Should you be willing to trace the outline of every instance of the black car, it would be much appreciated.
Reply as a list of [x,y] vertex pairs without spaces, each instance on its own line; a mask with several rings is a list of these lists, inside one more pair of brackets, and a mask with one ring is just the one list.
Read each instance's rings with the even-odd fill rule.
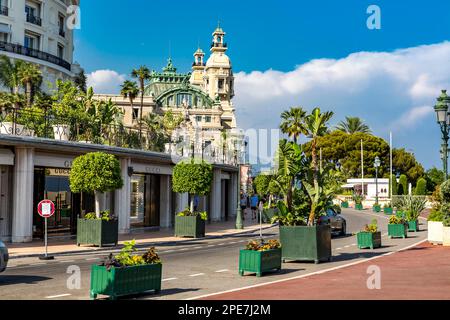
[[319,217],[318,222],[320,224],[329,224],[331,227],[331,231],[334,232],[339,232],[339,234],[343,236],[346,235],[346,221],[344,217],[343,217],[332,208],[328,208],[326,212],[326,215]]

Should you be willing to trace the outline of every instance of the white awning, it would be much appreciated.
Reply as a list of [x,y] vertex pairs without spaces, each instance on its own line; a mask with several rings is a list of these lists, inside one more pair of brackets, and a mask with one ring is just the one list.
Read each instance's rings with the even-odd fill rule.
[[0,33],[11,33],[11,29],[9,25],[1,23],[0,24]]
[[354,186],[354,184],[344,184],[346,185],[342,185],[341,188],[353,188]]
[[0,149],[0,165],[14,165],[14,154],[11,150],[7,149]]

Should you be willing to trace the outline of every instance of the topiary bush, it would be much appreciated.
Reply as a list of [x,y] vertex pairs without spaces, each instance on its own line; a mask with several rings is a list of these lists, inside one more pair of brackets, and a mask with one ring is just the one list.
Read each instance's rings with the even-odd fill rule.
[[99,197],[101,193],[114,190],[122,187],[123,185],[121,174],[120,164],[117,158],[113,155],[102,152],[93,152],[78,157],[74,159],[69,178],[70,186],[71,191],[75,193],[84,192],[94,192],[96,205],[95,211],[97,218],[100,218]]
[[173,176],[172,191],[179,193],[189,193],[191,196],[190,207],[190,211],[194,213],[194,195],[198,195],[202,196],[208,194],[210,191],[213,175],[212,170],[212,166],[204,161],[196,162],[193,159],[189,162],[180,162],[173,168]]
[[426,195],[427,191],[427,181],[423,178],[419,178],[417,181],[416,187],[415,190],[415,195]]
[[408,185],[407,176],[403,174],[402,174],[399,179],[398,190],[398,195],[404,195],[408,194]]

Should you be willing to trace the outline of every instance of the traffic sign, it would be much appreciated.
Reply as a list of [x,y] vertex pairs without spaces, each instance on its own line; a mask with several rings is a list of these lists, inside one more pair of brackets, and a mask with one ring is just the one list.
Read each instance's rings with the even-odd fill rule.
[[55,207],[54,203],[50,200],[43,200],[38,204],[37,209],[39,215],[44,218],[48,218],[52,216],[55,212]]

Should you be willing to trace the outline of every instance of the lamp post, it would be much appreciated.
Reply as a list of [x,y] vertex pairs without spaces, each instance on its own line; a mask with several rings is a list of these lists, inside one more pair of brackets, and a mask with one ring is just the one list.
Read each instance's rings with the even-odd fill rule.
[[[237,200],[236,219],[236,223],[235,225],[236,229],[242,229],[244,228],[242,216],[242,212],[240,204],[241,182],[240,184],[241,176],[241,163],[239,155],[238,156],[239,151],[237,150],[236,141],[235,142],[235,155],[236,163],[238,168],[237,183]],[[240,156],[245,154],[245,149],[246,142],[244,142],[245,144],[241,144]],[[244,162],[245,160],[245,155],[244,157]]]
[[437,116],[437,123],[439,124],[441,131],[441,136],[442,142],[440,151],[441,153],[441,158],[443,162],[443,170],[445,175],[445,179],[448,180],[448,145],[450,126],[450,116],[448,111],[450,102],[450,99],[447,94],[446,90],[442,90],[440,95],[437,99],[437,103],[434,108]]
[[376,185],[376,201],[375,205],[378,205],[378,169],[380,166],[381,162],[378,156],[375,157],[374,166],[376,170],[376,177],[375,181]]

